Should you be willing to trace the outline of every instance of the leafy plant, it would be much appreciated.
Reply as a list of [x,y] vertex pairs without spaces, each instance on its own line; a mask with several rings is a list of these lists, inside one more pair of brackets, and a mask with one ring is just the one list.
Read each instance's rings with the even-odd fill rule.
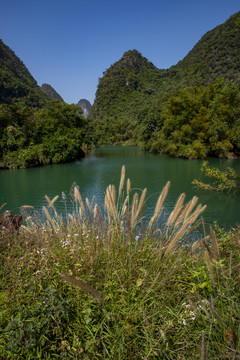
[[202,182],[202,181],[195,179],[194,179],[192,183],[198,187],[205,190],[210,190],[219,191],[237,189],[239,188],[239,176],[233,168],[229,167],[228,167],[227,171],[222,171],[215,167],[210,167],[208,162],[206,160],[202,165],[201,170],[204,175],[212,180],[211,184]]

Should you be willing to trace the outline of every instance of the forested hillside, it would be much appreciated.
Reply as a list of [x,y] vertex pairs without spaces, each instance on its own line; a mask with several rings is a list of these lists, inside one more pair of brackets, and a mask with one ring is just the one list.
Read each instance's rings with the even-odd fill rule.
[[4,103],[10,104],[15,102],[20,101],[26,105],[33,107],[40,107],[44,106],[49,99],[47,95],[43,93],[43,92],[37,84],[37,83],[23,63],[8,46],[4,44],[0,38],[0,104]]
[[[166,70],[159,70],[136,50],[126,52],[121,59],[110,67],[99,81],[96,97],[93,107],[93,116],[96,122],[97,140],[101,143],[125,143],[141,145],[149,150],[168,153],[174,156],[181,156],[189,158],[203,158],[207,156],[231,156],[238,155],[240,150],[237,140],[231,134],[238,133],[239,119],[239,85],[238,80],[240,73],[240,12],[234,15],[223,24],[205,34],[184,59],[174,66]],[[217,120],[221,131],[215,131]]]

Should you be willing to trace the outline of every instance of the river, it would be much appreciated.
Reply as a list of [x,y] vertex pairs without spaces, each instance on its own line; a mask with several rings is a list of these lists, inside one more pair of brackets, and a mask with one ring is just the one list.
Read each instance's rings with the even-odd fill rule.
[[[217,193],[196,189],[191,183],[193,179],[199,177],[202,160],[189,160],[173,158],[165,155],[151,154],[136,147],[104,146],[95,150],[85,159],[75,162],[34,168],[15,170],[0,170],[0,204],[7,203],[4,209],[8,209],[15,213],[19,212],[20,205],[32,205],[36,210],[41,210],[43,205],[47,205],[45,194],[50,198],[59,195],[56,205],[59,211],[64,211],[64,204],[61,200],[61,195],[64,191],[69,199],[70,188],[74,182],[79,186],[82,197],[88,197],[90,201],[94,194],[99,205],[103,203],[105,190],[108,184],[113,184],[118,188],[122,164],[126,166],[126,177],[131,179],[132,188],[143,189],[147,186],[147,209],[145,216],[151,216],[157,199],[164,185],[170,179],[171,185],[165,204],[167,209],[171,208],[180,194],[184,192],[188,201],[195,195],[199,197],[199,203],[206,204],[207,208],[203,215],[206,224],[210,224],[216,221],[223,227],[235,226],[240,220],[240,193]],[[224,170],[230,165],[240,173],[240,159],[229,160],[223,159],[210,159],[209,164]]]

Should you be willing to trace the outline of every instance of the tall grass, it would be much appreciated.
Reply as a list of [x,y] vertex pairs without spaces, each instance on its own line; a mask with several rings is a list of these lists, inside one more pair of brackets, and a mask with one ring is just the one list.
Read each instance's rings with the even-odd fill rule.
[[57,211],[57,197],[50,199],[46,196],[48,205],[43,208],[45,219],[44,224],[32,208],[24,208],[28,212],[26,222],[18,234],[1,229],[0,255],[1,263],[0,273],[1,277],[0,300],[1,306],[0,319],[1,323],[0,356],[4,359],[219,359],[236,359],[240,356],[239,341],[240,332],[239,319],[240,308],[239,291],[240,280],[239,231],[235,230],[227,233],[217,227],[209,233],[190,240],[189,236],[199,224],[198,220],[206,206],[197,205],[197,197],[186,203],[184,194],[180,195],[173,210],[168,214],[163,205],[171,183],[166,184],[158,198],[152,218],[148,222],[144,221],[144,207],[146,203],[147,188],[140,195],[132,190],[130,180],[125,178],[125,167],[123,167],[118,192],[112,184],[106,190],[103,209],[93,201],[83,200],[76,185],[73,189],[73,210],[64,221]]

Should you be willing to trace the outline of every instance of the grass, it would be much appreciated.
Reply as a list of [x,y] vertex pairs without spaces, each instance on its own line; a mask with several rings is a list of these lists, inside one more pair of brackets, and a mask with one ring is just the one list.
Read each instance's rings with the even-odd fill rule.
[[1,228],[0,263],[0,359],[177,359],[240,359],[240,299],[239,295],[240,277],[240,230],[236,229],[226,232],[216,226],[208,233],[190,242],[189,235],[196,228],[198,219],[204,210],[195,197],[184,205],[184,194],[180,195],[173,210],[168,216],[164,214],[164,200],[171,184],[167,183],[159,197],[152,217],[147,224],[143,221],[143,212],[146,194],[145,188],[140,197],[132,193],[130,180],[125,181],[125,170],[123,166],[118,193],[112,184],[106,190],[104,214],[97,205],[86,200],[85,206],[76,185],[73,190],[73,210],[65,222],[57,213],[55,205],[57,197],[51,200],[47,196],[48,206],[43,209],[47,220],[42,222],[29,206],[22,209],[28,214],[25,224],[18,233]]

